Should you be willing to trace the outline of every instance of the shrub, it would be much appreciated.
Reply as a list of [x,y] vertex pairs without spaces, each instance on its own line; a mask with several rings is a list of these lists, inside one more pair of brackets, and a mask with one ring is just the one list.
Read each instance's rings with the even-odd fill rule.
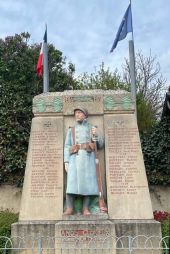
[[[17,222],[18,220],[18,214],[16,214],[6,211],[8,212],[0,212],[0,236],[4,236],[9,237],[11,236],[11,224]],[[5,243],[5,239],[0,239],[0,248],[3,248]]]
[[145,134],[141,135],[141,140],[143,153],[147,176],[148,176],[149,183],[153,185],[170,185],[170,141],[169,143],[170,137],[170,118],[164,118],[156,125],[150,133]]
[[168,212],[163,211],[159,211],[155,210],[153,213],[154,215],[154,219],[160,222],[164,222],[163,221],[168,219],[170,215]]
[[170,236],[170,213],[163,211],[156,211],[158,210],[154,211],[154,219],[160,222],[161,222],[162,237],[164,238],[163,245],[164,248],[170,248],[170,238],[169,240]]

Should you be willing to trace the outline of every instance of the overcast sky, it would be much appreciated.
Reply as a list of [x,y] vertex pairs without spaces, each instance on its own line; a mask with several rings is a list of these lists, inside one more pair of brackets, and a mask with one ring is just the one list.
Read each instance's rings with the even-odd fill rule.
[[[48,26],[48,42],[53,44],[58,49],[63,52],[64,56],[76,66],[76,75],[86,72],[92,73],[102,62],[113,71],[116,67],[120,72],[125,57],[128,57],[128,40],[132,36],[129,34],[124,40],[119,42],[115,50],[111,55],[109,52],[116,35],[119,26],[123,16],[129,3],[129,0],[50,0],[46,1],[34,0],[0,0],[0,7],[1,12],[0,19],[1,26],[0,33],[0,37],[4,38],[9,35],[14,35],[15,33],[28,32],[31,34],[31,43],[41,43],[44,34],[45,22]],[[164,77],[167,78],[167,84],[170,84],[170,0],[132,0],[132,9],[133,23],[135,47],[135,51],[141,50],[145,56],[149,56],[151,49],[151,54],[156,57],[161,66],[161,71]]]

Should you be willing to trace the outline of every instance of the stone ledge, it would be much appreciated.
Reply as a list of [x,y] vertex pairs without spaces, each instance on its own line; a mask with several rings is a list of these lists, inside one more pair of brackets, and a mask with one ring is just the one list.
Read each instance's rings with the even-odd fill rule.
[[94,221],[99,220],[107,220],[109,219],[109,215],[107,214],[106,214],[100,213],[102,214],[97,214],[85,215],[87,216],[83,215],[64,215],[62,216],[62,220],[67,221],[87,221],[96,220]]

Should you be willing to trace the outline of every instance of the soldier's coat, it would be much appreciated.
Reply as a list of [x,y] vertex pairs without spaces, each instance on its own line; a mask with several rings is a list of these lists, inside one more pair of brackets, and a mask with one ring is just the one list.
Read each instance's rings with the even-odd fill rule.
[[[69,128],[66,137],[65,141],[64,154],[64,162],[69,162],[69,166],[67,174],[67,187],[66,192],[67,194],[88,195],[99,195],[97,179],[96,173],[95,152],[87,152],[86,150],[80,149],[77,154],[72,154],[71,156],[69,150],[73,143],[72,128]],[[92,125],[90,124],[85,120],[81,123],[76,123],[75,128],[75,143],[79,144],[91,142],[91,131]],[[103,144],[103,140],[101,136],[98,136],[97,146],[102,149]]]

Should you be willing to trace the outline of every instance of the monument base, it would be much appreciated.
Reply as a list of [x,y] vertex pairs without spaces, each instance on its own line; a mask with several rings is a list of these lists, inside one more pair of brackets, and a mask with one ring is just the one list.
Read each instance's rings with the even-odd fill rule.
[[115,226],[113,222],[109,220],[96,220],[76,221],[70,220],[68,221],[63,221],[56,223],[55,228],[55,241],[56,239],[55,246],[56,254],[67,254],[80,253],[87,254],[89,253],[94,254],[98,253],[107,254],[109,253],[116,254],[115,245]]
[[55,233],[55,225],[56,221],[20,221],[22,222],[14,223],[11,226],[11,236],[14,237],[20,237],[24,238],[30,236],[33,238],[31,239],[37,238],[41,236],[46,237],[54,237]]
[[55,252],[55,225],[56,221],[20,221],[22,222],[15,223],[11,225],[12,248],[17,249],[21,252],[23,251],[25,253],[30,254],[34,253],[35,254],[41,253],[43,249],[44,250],[48,252],[48,254],[54,254]]
[[161,224],[158,222],[154,220],[114,220],[115,228],[115,232],[117,239],[118,239],[116,248],[117,250],[116,254],[132,253],[127,251],[133,250],[132,254],[133,253],[138,254],[161,254],[162,252],[160,248],[162,247],[160,243],[161,237],[162,239],[161,228]]
[[157,236],[161,237],[161,225],[158,221],[152,220],[111,220],[114,222],[115,226],[116,236],[118,237],[130,235],[130,236],[135,237],[133,236],[144,235],[149,237],[152,236]]
[[115,220],[103,219],[108,216],[105,213],[102,220],[102,215],[89,215],[87,221],[87,216],[79,216],[75,221],[75,216],[64,216],[64,220],[58,221],[25,221],[12,224],[11,232],[13,239],[13,246],[16,248],[26,248],[28,253],[30,252],[38,253],[40,249],[51,254],[70,254],[81,253],[85,254],[90,253],[98,253],[107,254],[105,253],[120,254],[131,253],[129,250],[136,254],[152,253],[157,254],[161,254],[161,246],[160,242],[161,236],[161,225],[159,222],[152,220]]

